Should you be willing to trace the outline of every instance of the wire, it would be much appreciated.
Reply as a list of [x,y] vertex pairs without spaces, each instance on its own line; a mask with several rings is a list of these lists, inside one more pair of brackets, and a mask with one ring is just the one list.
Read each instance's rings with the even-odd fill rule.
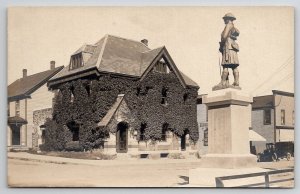
[[281,71],[284,67],[290,64],[292,64],[290,63],[294,60],[294,56],[290,56],[281,66],[277,68],[277,70],[273,73],[263,82],[257,87],[253,90],[252,90],[251,94],[252,93],[257,90],[257,89],[261,87],[265,84],[272,78],[276,75],[277,75],[277,72]]
[[261,93],[264,93],[270,89],[271,88],[278,84],[279,82],[283,82],[291,78],[293,78],[293,74],[295,73],[292,72],[290,73],[275,83],[273,84]]

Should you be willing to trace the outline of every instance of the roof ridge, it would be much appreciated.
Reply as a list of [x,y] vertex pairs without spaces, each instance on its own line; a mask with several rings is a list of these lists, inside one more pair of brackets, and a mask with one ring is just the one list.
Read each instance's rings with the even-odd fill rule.
[[142,52],[140,53],[145,54],[152,51],[160,49],[162,49],[166,46],[160,46],[162,47],[158,47],[154,49],[151,49],[147,51]]
[[96,63],[96,67],[99,68],[102,60],[102,58],[106,44],[107,44],[108,36],[110,35],[106,34],[104,38],[104,41],[101,48],[98,58]]
[[151,50],[149,47],[140,41],[139,41],[132,39],[122,37],[110,34],[105,34],[108,36],[109,36],[121,39],[132,41],[138,43]]
[[21,80],[25,78],[29,78],[33,76],[37,76],[36,75],[44,73],[50,71],[48,72],[53,71],[56,69],[60,68],[61,67],[65,67],[63,66],[57,66],[59,67],[55,67],[54,69],[49,69],[44,71],[38,72],[34,74],[28,75],[25,77],[18,78],[16,81],[17,81]]

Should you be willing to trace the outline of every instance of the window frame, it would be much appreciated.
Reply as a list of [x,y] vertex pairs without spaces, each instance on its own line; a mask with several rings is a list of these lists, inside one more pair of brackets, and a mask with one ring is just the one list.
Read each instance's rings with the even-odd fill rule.
[[285,125],[286,121],[285,116],[285,109],[281,109],[281,125]]
[[20,100],[16,100],[15,103],[15,116],[20,116]]
[[206,128],[203,132],[203,146],[208,146],[208,128]]
[[[266,125],[271,125],[272,123],[271,113],[271,109],[264,109],[263,112],[263,124]],[[267,114],[267,110],[269,112],[268,116],[269,114],[269,122],[267,122],[267,115],[266,117]]]

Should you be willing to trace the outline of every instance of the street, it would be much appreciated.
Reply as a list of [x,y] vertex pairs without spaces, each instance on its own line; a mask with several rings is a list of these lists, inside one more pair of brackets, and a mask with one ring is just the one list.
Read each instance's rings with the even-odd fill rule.
[[[188,184],[189,169],[199,167],[201,159],[164,159],[156,160],[146,159],[124,160],[100,161],[102,160],[86,161],[90,163],[80,163],[79,160],[70,159],[65,161],[75,161],[78,163],[51,162],[17,158],[8,158],[8,184],[12,187],[181,187]],[[290,168],[294,166],[294,161],[281,161],[277,162],[258,163],[259,167],[274,169],[279,169]],[[293,181],[283,183],[277,183],[276,185],[287,187],[293,187]],[[282,174],[277,176],[283,178],[290,177],[293,175],[286,175]]]

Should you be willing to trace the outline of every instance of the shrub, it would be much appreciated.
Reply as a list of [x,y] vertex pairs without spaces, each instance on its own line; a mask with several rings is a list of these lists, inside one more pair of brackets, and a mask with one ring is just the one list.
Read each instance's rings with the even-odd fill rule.
[[65,150],[68,151],[77,151],[75,152],[83,151],[82,147],[80,146],[79,141],[69,141],[71,142],[67,142],[65,146]]

